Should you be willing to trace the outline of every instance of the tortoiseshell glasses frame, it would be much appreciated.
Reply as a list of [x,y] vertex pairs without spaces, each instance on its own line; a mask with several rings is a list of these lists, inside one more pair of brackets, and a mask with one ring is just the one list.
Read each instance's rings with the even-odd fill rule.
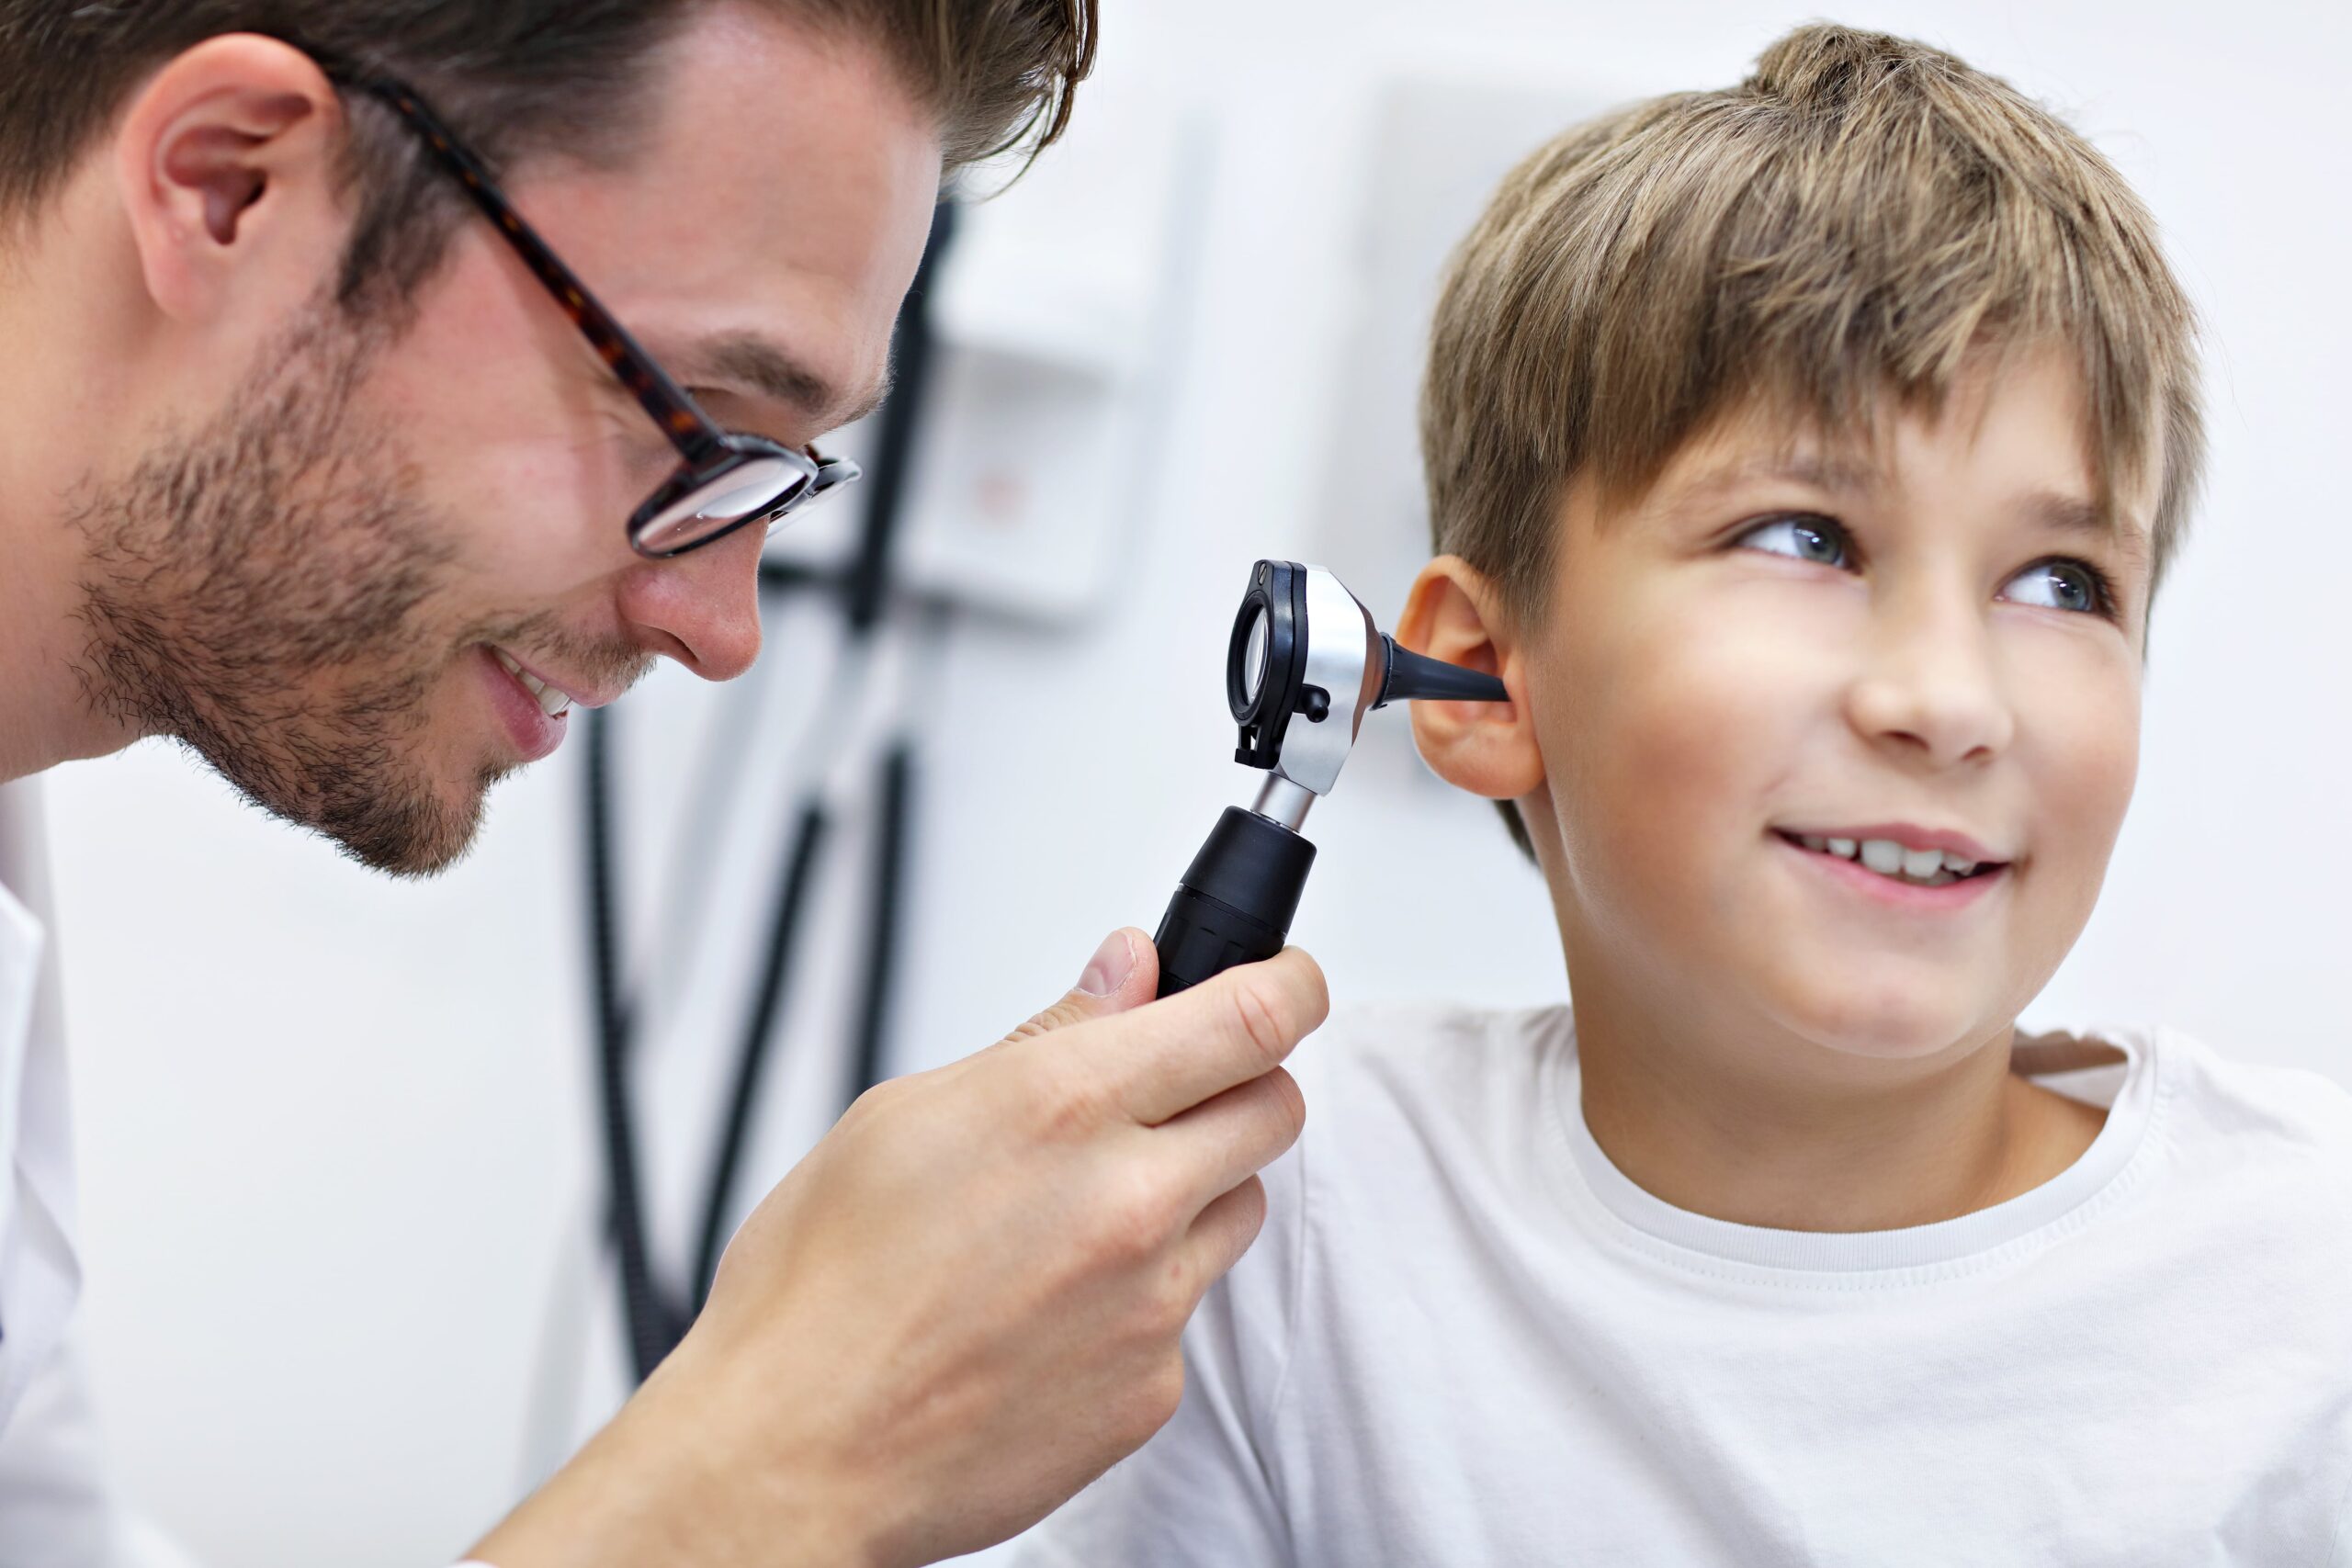
[[500,191],[481,161],[464,146],[414,91],[389,77],[336,72],[336,80],[383,102],[421,135],[432,156],[454,176],[680,454],[680,464],[628,521],[628,539],[638,554],[666,559],[711,543],[755,522],[773,527],[808,502],[862,476],[857,464],[720,427],[601,304]]

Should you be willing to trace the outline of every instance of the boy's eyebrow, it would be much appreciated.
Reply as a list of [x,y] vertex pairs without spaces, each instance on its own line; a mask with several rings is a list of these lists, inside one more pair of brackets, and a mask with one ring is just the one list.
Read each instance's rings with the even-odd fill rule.
[[2086,498],[2041,489],[2024,499],[2024,510],[2045,529],[2091,538],[2109,545],[2136,567],[2145,568],[2149,560],[2149,540],[2146,531],[2136,525],[2120,508],[2103,507]]
[[1782,479],[1826,491],[1851,493],[1877,490],[1883,479],[1878,468],[1866,461],[1821,451],[1799,450],[1749,456],[1702,473],[1682,487],[1680,500],[1700,500],[1760,479]]

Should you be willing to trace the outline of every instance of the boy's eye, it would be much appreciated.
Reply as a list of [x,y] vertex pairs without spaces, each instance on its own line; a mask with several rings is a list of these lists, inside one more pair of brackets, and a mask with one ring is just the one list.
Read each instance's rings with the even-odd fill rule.
[[2109,614],[2113,596],[2104,575],[2086,561],[2053,560],[2038,563],[2012,579],[2004,595],[2017,603],[2080,613]]
[[1828,519],[1812,516],[1776,518],[1746,531],[1736,541],[1740,546],[1827,566],[1843,567],[1849,562],[1849,546],[1843,528]]
[[[2014,603],[2116,618],[2118,601],[2110,581],[2099,568],[2079,559],[2057,558],[2036,563],[2011,579],[2001,596]],[[1844,570],[1855,565],[1853,547],[1843,526],[1817,514],[1774,518],[1747,528],[1734,542],[1738,546]]]

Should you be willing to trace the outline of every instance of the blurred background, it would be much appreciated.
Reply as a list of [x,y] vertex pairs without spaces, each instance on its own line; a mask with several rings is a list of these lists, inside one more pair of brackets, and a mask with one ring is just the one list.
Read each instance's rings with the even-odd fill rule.
[[[1110,928],[1153,924],[1201,835],[1257,778],[1234,766],[1220,678],[1229,620],[1254,557],[1320,561],[1388,620],[1425,553],[1410,411],[1436,267],[1507,164],[1569,120],[1631,96],[1736,81],[1768,40],[1812,12],[1739,1],[1111,0],[1099,77],[1082,91],[1072,136],[1008,196],[967,213],[927,294],[933,352],[908,442],[889,591],[856,634],[825,583],[875,519],[852,506],[779,541],[768,653],[752,677],[718,690],[665,673],[620,705],[608,735],[617,980],[634,1000],[635,1081],[656,1267],[683,1275],[776,903],[811,800],[821,806],[729,1223],[839,1114],[870,1040],[876,1071],[920,1069],[978,1048],[1061,993]],[[602,1209],[580,735],[553,761],[501,789],[479,852],[428,886],[379,881],[234,802],[221,785],[164,746],[60,771],[49,789],[77,1086],[91,1354],[121,1474],[140,1502],[208,1562],[250,1568],[445,1563],[611,1410],[628,1380]],[[2194,538],[2156,618],[2142,787],[2098,916],[2031,1020],[2165,1019],[2240,1056],[2352,1078],[2342,983],[2352,864],[2342,781],[2352,769],[2352,538],[2335,496],[2352,336],[2341,278],[2352,235],[2339,72],[2352,28],[2333,7],[1921,1],[1839,9],[1835,17],[1943,43],[2062,109],[2117,162],[2154,208],[2209,325],[2213,476]],[[1376,721],[1308,830],[1322,854],[1293,934],[1319,956],[1343,1005],[1419,996],[1524,1004],[1566,992],[1547,905],[1488,808],[1435,783],[1396,715]],[[847,443],[874,457],[888,414]]]

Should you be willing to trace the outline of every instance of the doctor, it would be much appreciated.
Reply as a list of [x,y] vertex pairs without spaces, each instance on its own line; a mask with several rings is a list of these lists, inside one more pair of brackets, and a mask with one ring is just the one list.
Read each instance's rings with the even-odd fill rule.
[[[429,874],[465,850],[492,782],[561,744],[571,707],[610,701],[663,656],[717,681],[742,673],[758,651],[755,566],[766,525],[853,476],[814,444],[883,395],[893,315],[915,269],[942,175],[1000,147],[1051,141],[1092,55],[1091,0],[0,0],[0,1562],[71,1568],[157,1561],[109,1502],[66,1326],[76,1290],[64,1066],[30,775],[160,734],[182,740],[257,803],[393,874]],[[1256,1170],[1295,1138],[1302,1110],[1279,1063],[1325,1011],[1320,976],[1295,953],[1156,1005],[1150,943],[1132,931],[1110,938],[1069,994],[999,1046],[872,1092],[762,1204],[731,1246],[707,1313],[606,1431],[474,1550],[493,1565],[912,1563],[978,1548],[1030,1523],[1157,1429],[1179,1397],[1181,1324],[1262,1222]]]

